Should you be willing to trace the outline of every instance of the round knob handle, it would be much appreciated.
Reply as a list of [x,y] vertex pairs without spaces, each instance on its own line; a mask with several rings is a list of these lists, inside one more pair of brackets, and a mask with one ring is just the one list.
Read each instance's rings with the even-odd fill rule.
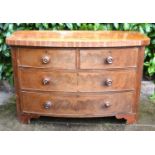
[[45,64],[49,63],[50,60],[49,56],[44,56],[42,59],[42,63]]
[[50,83],[50,78],[44,78],[42,81],[43,85],[46,85]]
[[46,109],[50,109],[52,105],[52,102],[50,101],[46,101],[44,104],[44,108]]
[[106,62],[109,64],[112,64],[113,62],[113,58],[110,56],[106,58]]
[[111,79],[107,79],[105,82],[105,85],[110,86],[112,85],[112,80]]
[[106,101],[104,104],[104,106],[105,108],[109,108],[111,105],[109,101]]

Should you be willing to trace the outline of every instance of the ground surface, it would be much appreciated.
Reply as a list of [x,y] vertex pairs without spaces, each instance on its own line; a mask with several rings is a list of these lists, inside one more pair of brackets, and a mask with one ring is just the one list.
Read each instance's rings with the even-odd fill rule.
[[15,97],[13,93],[7,92],[3,89],[0,87],[2,91],[0,91],[0,130],[20,130],[41,131],[39,130],[49,131],[53,130],[60,131],[65,131],[63,130],[72,131],[70,130],[77,131],[86,131],[88,130],[93,131],[91,130],[100,131],[115,130],[128,131],[133,130],[144,131],[148,131],[155,130],[155,101],[149,101],[148,97],[154,90],[154,84],[150,82],[144,82],[143,80],[142,85],[139,114],[139,120],[136,124],[130,125],[126,125],[124,120],[118,120],[112,117],[110,118],[106,118],[84,119],[71,119],[57,118],[41,117],[40,119],[34,120],[31,121],[31,124],[25,125],[26,124],[21,124],[16,118]]

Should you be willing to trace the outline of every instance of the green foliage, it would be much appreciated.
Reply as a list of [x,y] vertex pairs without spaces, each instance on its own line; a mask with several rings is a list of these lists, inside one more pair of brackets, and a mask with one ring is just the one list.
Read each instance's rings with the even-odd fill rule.
[[3,80],[8,80],[11,84],[12,80],[12,67],[11,62],[10,49],[5,43],[5,38],[11,35],[14,31],[21,30],[96,30],[112,30],[133,31],[138,31],[145,34],[146,35],[151,38],[151,43],[146,49],[145,55],[144,72],[146,76],[155,76],[155,52],[154,54],[155,46],[155,24],[151,23],[101,23],[20,23],[8,24],[10,23],[5,24],[1,23],[0,26],[0,80],[5,79]]
[[152,101],[155,101],[155,93],[150,96],[149,95],[149,99]]

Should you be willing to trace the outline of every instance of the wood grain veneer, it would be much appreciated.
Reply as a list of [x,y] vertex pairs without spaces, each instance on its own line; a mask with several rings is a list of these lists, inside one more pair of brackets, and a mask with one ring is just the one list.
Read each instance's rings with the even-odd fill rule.
[[144,46],[149,44],[149,38],[138,32],[117,31],[34,31],[30,30],[32,31],[19,31],[15,32],[12,36],[7,38],[7,43],[10,45],[24,46],[28,46],[55,47],[108,47],[137,46]]

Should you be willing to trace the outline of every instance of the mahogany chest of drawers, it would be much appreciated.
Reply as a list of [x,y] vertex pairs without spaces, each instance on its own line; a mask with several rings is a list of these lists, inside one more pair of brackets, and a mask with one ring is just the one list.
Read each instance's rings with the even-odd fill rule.
[[29,123],[31,118],[37,118],[40,116],[65,117],[101,117],[114,116],[119,119],[126,119],[128,123],[134,123],[137,119],[141,80],[143,65],[144,51],[144,47],[149,44],[149,38],[137,32],[107,31],[18,31],[6,39],[7,43],[11,46],[12,60],[13,64],[16,93],[17,116],[22,123]]

